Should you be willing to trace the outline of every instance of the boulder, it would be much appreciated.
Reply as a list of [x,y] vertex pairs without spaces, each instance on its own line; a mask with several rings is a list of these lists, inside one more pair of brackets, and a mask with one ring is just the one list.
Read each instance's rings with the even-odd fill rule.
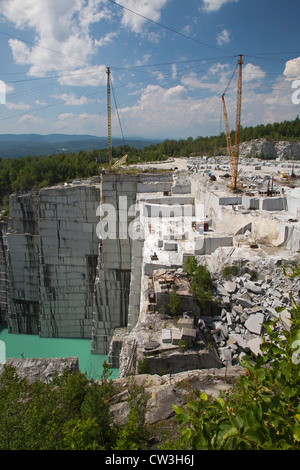
[[249,316],[249,318],[245,321],[245,325],[248,330],[252,333],[258,334],[259,335],[261,333],[262,325],[264,321],[264,316],[262,313],[258,312]]
[[232,366],[232,350],[226,347],[221,347],[220,349],[219,347],[219,352],[220,358],[222,362],[226,367],[228,366]]
[[17,375],[28,380],[29,384],[38,380],[42,382],[49,383],[56,375],[60,376],[67,370],[69,374],[79,371],[79,360],[75,357],[69,357],[65,358],[9,358],[0,365],[0,374],[1,374],[5,366],[11,366],[15,368]]
[[261,296],[264,292],[264,291],[263,287],[260,286],[251,281],[247,281],[244,283],[244,287],[249,291],[255,294],[260,294]]
[[236,282],[230,281],[226,281],[223,286],[225,290],[229,293],[233,293],[235,292],[237,287]]
[[253,303],[249,300],[246,299],[242,297],[238,297],[236,300],[240,305],[241,306],[245,308],[249,308],[253,307]]
[[238,346],[242,351],[249,351],[249,347],[247,342],[241,334],[233,333],[232,332],[229,336],[229,339],[233,338]]
[[262,354],[260,348],[260,344],[261,346],[262,341],[260,336],[255,337],[257,338],[253,338],[249,340],[248,341],[248,345],[252,353],[256,356],[258,356],[258,354]]
[[291,327],[291,316],[290,312],[286,309],[279,313],[279,315],[280,321],[284,329],[288,330],[289,331]]

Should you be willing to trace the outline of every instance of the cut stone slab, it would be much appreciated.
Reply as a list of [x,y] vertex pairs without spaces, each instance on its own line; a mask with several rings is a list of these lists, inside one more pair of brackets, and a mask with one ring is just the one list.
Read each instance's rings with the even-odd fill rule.
[[271,297],[281,298],[282,296],[282,295],[278,290],[272,289],[274,290],[269,290],[268,292]]
[[255,283],[251,281],[247,281],[244,283],[244,287],[249,291],[256,294],[262,294],[264,293],[264,289],[260,286],[255,284]]
[[189,344],[196,339],[196,331],[195,329],[187,328],[182,328],[181,333],[181,339],[187,341],[188,345]]
[[232,325],[232,317],[230,313],[228,311],[226,314],[227,325],[230,326]]
[[236,337],[235,339],[232,335],[228,340],[226,344],[228,345],[226,346],[234,345],[232,344],[236,344],[237,340],[236,342]]
[[260,349],[260,345],[262,344],[262,341],[260,336],[255,337],[257,338],[253,338],[249,340],[248,341],[248,345],[252,353],[256,356],[257,356],[262,353]]
[[238,297],[236,300],[241,306],[245,308],[249,308],[253,307],[253,303],[249,300],[246,299],[242,297]]
[[225,296],[225,297],[228,296],[228,292],[223,286],[219,286],[218,285],[217,290],[218,295]]
[[172,342],[172,338],[171,331],[170,329],[162,329],[162,342],[165,343],[170,343]]
[[240,315],[241,314],[243,313],[243,309],[242,305],[233,305],[233,307],[232,307],[234,311],[235,312]]
[[225,290],[229,293],[234,293],[236,291],[236,287],[237,287],[235,282],[231,281],[226,281],[223,286]]
[[172,328],[172,344],[174,345],[178,345],[181,338],[181,332],[179,328]]
[[151,342],[146,342],[144,345],[144,349],[147,350],[153,350],[160,346],[160,343],[159,342],[149,341]]
[[278,313],[275,309],[276,308],[271,307],[267,307],[267,309],[266,309],[268,313],[269,313],[271,317],[276,318],[278,318],[279,314]]
[[183,317],[185,318],[180,318],[177,323],[178,327],[180,330],[184,328],[192,329],[194,326],[194,320],[193,318]]
[[262,311],[261,307],[259,306],[255,306],[251,308],[250,311],[252,313],[257,313]]
[[291,316],[290,312],[286,309],[279,313],[279,317],[282,324],[284,328],[288,330],[289,331],[291,327],[291,321],[290,323]]
[[228,348],[219,348],[220,360],[221,358],[222,363],[226,366],[232,366],[232,351]]
[[264,321],[264,316],[263,314],[258,312],[249,316],[249,318],[245,321],[245,325],[248,330],[252,333],[259,334],[261,333],[262,325]]
[[[239,347],[241,349],[244,351],[248,351],[249,349],[248,342],[245,340],[241,334],[233,333],[234,334],[230,334],[229,339],[228,341],[231,340],[232,337],[236,342],[236,343]],[[227,341],[227,345],[228,343]]]

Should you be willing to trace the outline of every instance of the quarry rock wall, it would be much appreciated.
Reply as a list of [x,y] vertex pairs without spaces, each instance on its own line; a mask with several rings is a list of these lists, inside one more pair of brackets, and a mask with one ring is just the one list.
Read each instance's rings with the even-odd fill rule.
[[7,242],[6,238],[7,228],[7,222],[0,222],[0,323],[3,322],[7,315],[8,305],[8,274],[6,253],[7,251]]
[[267,158],[275,158],[300,159],[300,142],[296,141],[295,142],[289,141],[278,141],[268,140],[264,138],[260,139],[256,139],[251,141],[240,143],[240,157],[258,156],[263,155]]
[[7,277],[8,281],[7,286],[7,320],[9,331],[13,333],[38,334],[39,330],[39,248],[38,225],[38,196],[36,192],[32,191],[33,192],[22,195],[17,194],[10,198],[10,219],[6,234],[6,247]]
[[40,332],[41,336],[50,337],[61,337],[90,338],[92,329],[93,296],[98,254],[98,240],[95,229],[98,221],[96,213],[99,202],[99,185],[81,185],[67,188],[62,187],[42,189],[39,193],[39,276]]
[[131,328],[135,325],[138,319],[140,308],[142,253],[143,240],[133,239],[129,232],[129,228],[138,218],[139,211],[135,207],[138,193],[153,193],[171,189],[172,181],[172,174],[165,174],[149,175],[140,173],[135,175],[125,174],[120,175],[114,174],[103,176],[101,187],[100,206],[109,209],[111,207],[116,209],[115,225],[111,226],[111,231],[116,230],[112,237],[107,235],[105,226],[99,228],[100,233],[99,252],[95,289],[93,319],[92,346],[92,352],[99,354],[108,354],[110,342],[115,328],[127,326]]
[[[142,253],[142,242],[132,240],[128,233],[128,227],[137,214],[129,209],[135,204],[138,192],[154,192],[172,189],[172,173],[155,175],[147,174],[126,175],[106,174],[101,183],[89,181],[51,187],[26,193],[14,194],[10,196],[10,217],[7,222],[0,223],[0,316],[7,324],[10,333],[37,334],[43,337],[91,338],[91,352],[99,354],[107,354],[114,329],[135,324],[138,319],[140,300],[140,269]],[[116,227],[115,236],[105,237],[99,228],[100,213],[98,208],[107,204],[114,208],[116,216]]]
[[[6,297],[2,294],[2,311],[8,325],[9,333],[38,334],[45,337],[61,337],[90,338],[92,327],[93,296],[98,254],[98,240],[95,229],[98,221],[96,213],[99,202],[99,185],[87,185],[45,188],[38,193],[33,191],[25,194],[15,194],[10,197],[10,217],[8,226],[2,228],[0,259],[0,266],[5,264],[6,286]],[[1,278],[4,282],[4,274]]]

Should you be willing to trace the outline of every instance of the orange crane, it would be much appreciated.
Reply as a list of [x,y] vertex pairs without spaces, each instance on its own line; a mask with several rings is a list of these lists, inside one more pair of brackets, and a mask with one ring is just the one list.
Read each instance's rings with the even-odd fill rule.
[[[238,189],[237,180],[238,167],[239,155],[240,133],[241,117],[241,109],[242,87],[242,55],[240,55],[239,60],[237,65],[239,68],[238,75],[237,92],[236,115],[235,147],[233,152],[229,127],[227,111],[225,101],[225,91],[222,96],[222,103],[227,143],[229,158],[232,180],[231,187],[234,192]],[[226,89],[227,90],[235,72],[237,67],[236,67],[234,72],[232,76]]]

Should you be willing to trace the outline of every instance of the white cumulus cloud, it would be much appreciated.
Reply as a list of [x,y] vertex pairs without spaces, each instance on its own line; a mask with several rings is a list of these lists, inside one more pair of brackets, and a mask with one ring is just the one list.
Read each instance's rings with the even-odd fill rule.
[[35,34],[34,44],[30,45],[17,39],[10,39],[9,43],[14,59],[17,64],[30,66],[28,74],[32,76],[45,76],[48,72],[76,70],[80,68],[87,67],[90,59],[98,50],[102,46],[112,41],[117,33],[104,33],[101,38],[101,28],[97,39],[89,32],[92,24],[109,18],[109,10],[104,0],[3,0],[0,4],[0,13],[5,20],[11,23],[18,29],[30,30]]
[[243,81],[245,82],[249,82],[257,80],[262,79],[266,76],[266,72],[259,66],[254,65],[254,64],[249,63],[244,66],[243,71]]
[[203,5],[204,3],[203,10],[207,12],[217,11],[225,4],[231,2],[237,2],[240,0],[203,0]]
[[[160,21],[160,11],[169,0],[118,0],[117,2],[129,10],[124,9],[122,17],[122,24],[128,27],[135,32],[140,33],[144,24],[147,20],[144,18],[148,18],[154,21]],[[133,13],[132,12],[138,13],[138,15]]]
[[217,44],[221,46],[221,45],[226,44],[230,42],[230,32],[226,29],[224,28],[217,36]]
[[31,108],[31,106],[30,105],[23,102],[16,103],[10,102],[6,102],[6,105],[7,109],[12,110],[27,110]]
[[77,97],[73,94],[63,93],[64,94],[53,95],[53,97],[64,101],[67,105],[72,106],[80,106],[84,105],[88,103],[88,98],[85,96]]
[[284,73],[284,76],[288,78],[286,79],[292,79],[292,80],[296,79],[300,79],[300,57],[297,57],[286,62]]

